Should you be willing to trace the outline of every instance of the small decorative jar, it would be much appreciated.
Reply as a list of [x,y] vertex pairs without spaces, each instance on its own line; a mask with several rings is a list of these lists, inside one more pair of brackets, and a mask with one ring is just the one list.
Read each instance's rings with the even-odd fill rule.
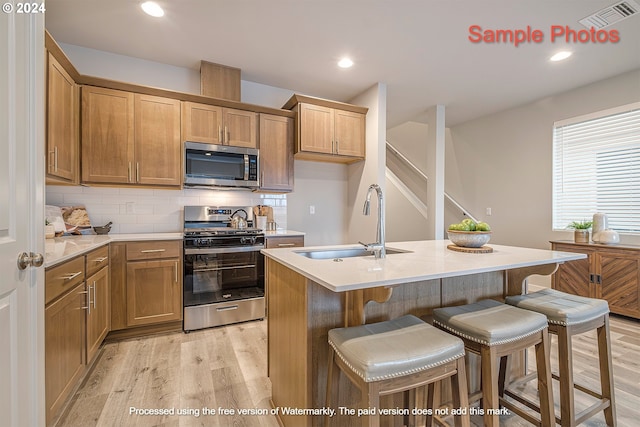
[[51,239],[55,237],[55,228],[53,224],[47,224],[49,225],[45,225],[45,238],[47,239]]

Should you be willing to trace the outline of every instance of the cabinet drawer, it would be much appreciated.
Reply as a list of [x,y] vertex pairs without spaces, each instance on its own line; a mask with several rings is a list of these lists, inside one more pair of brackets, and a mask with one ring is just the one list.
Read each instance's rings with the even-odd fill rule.
[[287,237],[268,237],[264,240],[266,240],[266,245],[265,245],[267,249],[272,248],[298,247],[304,246],[304,236],[289,236]]
[[133,242],[127,243],[127,260],[140,260],[182,257],[181,245],[181,241],[154,241],[150,242]]
[[90,276],[105,266],[109,264],[109,251],[108,246],[104,246],[90,252],[86,256],[86,277]]
[[84,280],[85,274],[84,256],[81,256],[45,271],[45,304],[47,304],[59,296]]

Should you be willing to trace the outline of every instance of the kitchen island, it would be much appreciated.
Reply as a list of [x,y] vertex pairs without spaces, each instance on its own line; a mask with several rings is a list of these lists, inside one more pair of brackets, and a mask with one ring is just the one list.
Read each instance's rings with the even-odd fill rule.
[[[428,316],[437,307],[467,304],[486,298],[502,299],[507,295],[523,293],[526,277],[535,274],[549,275],[563,262],[584,258],[582,254],[496,245],[491,245],[492,253],[463,253],[450,250],[448,240],[389,243],[386,247],[392,249],[384,259],[375,259],[373,255],[347,257],[350,249],[359,249],[357,245],[262,250],[266,257],[266,278],[268,321],[268,374],[272,384],[272,401],[284,426],[323,426],[323,418],[313,410],[324,408],[328,352],[327,333],[332,328],[391,319],[406,314]],[[340,384],[340,407],[357,408],[360,401],[360,392],[342,376]],[[338,415],[337,425],[361,425],[361,419]],[[402,402],[389,395],[380,406],[394,408]],[[383,425],[402,425],[402,417],[383,417]]]

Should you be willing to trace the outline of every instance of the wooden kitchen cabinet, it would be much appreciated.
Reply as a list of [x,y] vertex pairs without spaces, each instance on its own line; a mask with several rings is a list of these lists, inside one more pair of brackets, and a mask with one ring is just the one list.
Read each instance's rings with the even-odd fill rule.
[[179,187],[181,182],[180,101],[172,99],[117,90],[88,86],[82,86],[82,182],[87,183],[105,184],[146,185],[168,187]]
[[47,269],[45,273],[45,395],[47,424],[60,411],[65,401],[92,361],[110,328],[110,307],[108,246],[103,246],[88,253]]
[[297,111],[297,141],[295,145],[295,157],[300,159],[347,163],[351,163],[365,159],[365,132],[367,108],[295,94],[282,108]]
[[182,241],[142,241],[141,242],[111,243],[111,314],[111,330],[124,330],[147,326],[168,325],[173,327],[173,323],[182,321]]
[[46,168],[47,183],[54,184],[77,184],[79,179],[79,103],[78,86],[70,75],[54,57],[51,53],[48,53],[47,94],[47,151]]
[[87,302],[85,284],[83,282],[77,285],[63,296],[45,307],[45,384],[46,418],[47,424],[58,413],[84,371],[86,361],[85,354],[86,324],[84,307]]
[[293,158],[294,132],[294,124],[293,119],[280,116],[265,114],[260,114],[260,169],[261,173],[260,186],[260,190],[278,192],[289,192],[293,190],[294,184],[294,162]]
[[189,102],[182,102],[182,140],[186,141],[251,148],[257,148],[257,113],[250,111],[228,108],[212,105]]
[[561,291],[586,297],[601,298],[608,301],[611,312],[636,318],[640,318],[640,247],[632,246],[563,242],[554,242],[552,242],[552,250],[583,253],[588,255],[587,259],[572,261],[560,265],[552,280],[552,287]]
[[281,236],[274,236],[267,235],[265,238],[265,248],[268,249],[272,248],[299,247],[304,247],[304,236],[289,236],[285,235]]
[[87,329],[86,360],[91,361],[97,352],[101,344],[106,337],[110,330],[110,320],[111,318],[110,303],[109,269],[106,265],[96,273],[86,279],[86,284],[88,300],[87,309]]

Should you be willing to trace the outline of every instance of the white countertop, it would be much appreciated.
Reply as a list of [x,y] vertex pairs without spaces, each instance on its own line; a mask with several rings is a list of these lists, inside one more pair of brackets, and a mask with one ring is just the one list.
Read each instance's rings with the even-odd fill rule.
[[129,234],[93,235],[79,235],[59,237],[45,240],[45,260],[44,264],[45,268],[51,267],[65,261],[115,241],[132,241],[155,240],[182,240],[184,233],[151,233]]
[[452,243],[448,240],[419,241],[387,243],[386,247],[412,251],[407,253],[387,254],[386,259],[375,259],[373,255],[361,257],[343,258],[341,262],[336,262],[332,259],[310,259],[296,252],[330,249],[360,248],[360,245],[342,245],[318,247],[266,249],[261,253],[335,292],[391,285],[495,271],[569,261],[586,258],[585,254],[488,244],[493,248],[493,253],[465,253],[452,251],[445,247]]

